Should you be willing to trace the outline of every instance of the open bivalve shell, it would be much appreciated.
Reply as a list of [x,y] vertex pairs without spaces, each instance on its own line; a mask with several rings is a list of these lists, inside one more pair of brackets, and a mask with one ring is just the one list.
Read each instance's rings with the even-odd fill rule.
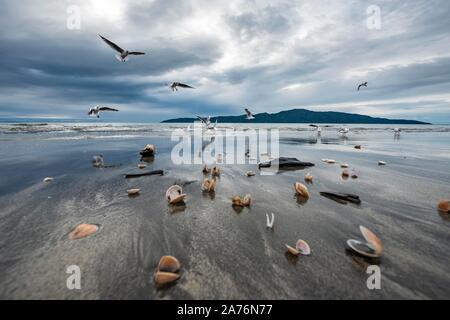
[[358,240],[347,240],[347,244],[352,250],[361,255],[370,258],[380,258],[383,252],[383,247],[382,242],[374,233],[364,226],[360,226],[360,230],[362,234],[366,241],[367,242],[363,242]]
[[207,192],[215,192],[216,182],[216,180],[214,179],[205,179],[202,184],[202,188],[201,186],[202,191]]
[[301,255],[307,256],[311,254],[311,250],[310,247],[306,241],[300,239],[300,240],[297,241],[296,246],[295,248],[292,247],[286,244],[285,245],[289,253],[296,256]]
[[444,213],[450,213],[450,200],[441,200],[438,205],[439,212],[440,211]]
[[305,198],[309,198],[310,195],[307,187],[301,183],[300,182],[296,182],[295,185],[295,190],[297,194],[297,195],[301,196]]
[[175,282],[180,278],[180,273],[181,265],[177,258],[170,256],[163,256],[160,260],[155,272],[154,277],[155,283],[159,286]]
[[175,186],[171,186],[166,192],[166,197],[167,201],[171,204],[176,204],[184,201],[186,196],[187,195],[182,193],[182,188],[178,185],[173,185]]
[[252,201],[251,199],[251,195],[249,194],[248,194],[242,199],[241,197],[237,196],[233,197],[232,200],[232,204],[235,206],[242,207],[246,207],[250,206]]

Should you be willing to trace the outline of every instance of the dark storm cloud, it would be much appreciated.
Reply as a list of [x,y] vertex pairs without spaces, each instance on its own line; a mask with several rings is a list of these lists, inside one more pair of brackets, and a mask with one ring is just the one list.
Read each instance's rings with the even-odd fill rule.
[[[298,107],[367,113],[380,116],[419,117],[443,121],[446,108],[450,112],[450,50],[450,2],[445,0],[376,1],[381,10],[381,30],[369,30],[366,26],[368,1],[251,1],[233,0],[229,2],[211,0],[206,2],[172,0],[160,1],[85,0],[40,2],[27,0],[18,2],[1,0],[0,31],[1,54],[0,65],[0,116],[51,115],[75,117],[85,113],[85,109],[95,103],[120,104],[127,112],[120,114],[127,119],[139,118],[139,111],[149,120],[159,120],[176,116],[191,116],[195,114],[230,114],[242,112],[242,105],[250,105],[259,112],[274,112],[290,107]],[[133,57],[125,64],[117,62],[112,50],[98,38],[99,33],[125,48],[146,51],[147,56]],[[82,13],[82,29],[73,31],[66,28],[67,9],[68,5],[79,5]],[[165,85],[172,81],[188,82],[198,89],[171,94]],[[369,80],[369,88],[356,94],[356,84]]]

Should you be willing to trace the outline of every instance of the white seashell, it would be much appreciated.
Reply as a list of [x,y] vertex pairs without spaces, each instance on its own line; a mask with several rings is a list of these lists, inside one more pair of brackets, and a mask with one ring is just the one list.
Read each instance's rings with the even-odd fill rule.
[[166,197],[167,201],[171,204],[176,204],[184,201],[184,200],[186,196],[187,195],[182,193],[182,189],[180,186],[176,185],[172,186],[166,191]]
[[43,182],[47,183],[52,181],[55,179],[51,177],[45,177],[47,178],[43,179]]
[[251,177],[256,175],[256,173],[252,171],[249,171],[246,173],[247,177]]
[[341,168],[349,168],[349,164],[341,164]]
[[285,245],[289,253],[295,256],[297,256],[301,253],[298,250],[286,244]]
[[140,193],[140,189],[136,188],[132,189],[127,190],[127,194],[130,196],[136,195]]
[[300,239],[300,240],[297,241],[296,246],[296,250],[301,254],[307,256],[311,254],[311,250],[310,247],[306,241]]
[[388,164],[384,161],[380,161],[379,160],[378,165],[382,166],[386,166],[384,165]]
[[146,165],[144,164],[138,164],[137,168],[138,167],[140,169],[145,169],[146,167]]
[[266,213],[266,222],[267,228],[273,229],[274,222],[275,218],[274,213],[271,213],[271,218],[268,216],[270,215]]

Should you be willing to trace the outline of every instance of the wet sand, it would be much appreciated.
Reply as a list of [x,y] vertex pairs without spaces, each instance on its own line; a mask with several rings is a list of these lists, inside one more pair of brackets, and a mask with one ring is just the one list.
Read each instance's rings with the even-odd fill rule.
[[[99,139],[52,139],[35,133],[22,136],[14,134],[0,136],[0,298],[5,299],[397,299],[450,299],[450,252],[450,217],[436,211],[437,200],[450,197],[450,132],[407,132],[396,141],[390,131],[353,131],[347,139],[340,139],[335,132],[324,132],[322,140],[317,141],[314,133],[306,131],[281,133],[280,155],[315,163],[315,168],[284,172],[274,176],[260,176],[256,165],[225,165],[214,196],[202,194],[200,187],[203,177],[200,165],[175,166],[169,159],[173,144],[165,134]],[[380,261],[366,260],[346,250],[346,239],[360,239],[359,224],[368,227],[383,240],[385,251]],[[152,280],[153,271],[162,255],[175,255],[182,264],[182,278],[173,286],[157,290]],[[125,173],[138,173],[139,151],[148,143],[157,145],[157,155],[144,171],[163,169],[166,175],[124,179]],[[357,193],[363,202],[360,206],[339,204],[319,195],[321,191]],[[174,183],[183,184],[187,198],[185,206],[169,206],[164,197],[166,189]],[[101,224],[100,232],[85,239],[70,241],[66,235],[80,223]],[[308,171],[314,176],[314,183],[308,186],[311,196],[305,204],[296,200],[293,184],[302,181]],[[366,286],[366,267],[371,264],[379,264],[382,275],[381,290],[369,291]],[[312,248],[312,256],[294,258],[286,254],[285,243],[294,245],[298,238],[306,240]],[[82,272],[81,290],[66,289],[66,267],[77,264]],[[231,206],[231,197],[251,193],[254,202],[251,207],[238,211]],[[103,154],[107,164],[122,164],[117,168],[96,169],[91,166],[92,155]],[[347,163],[359,173],[359,179],[341,179],[340,162]],[[266,229],[266,213],[275,213],[274,231]],[[129,198],[125,192],[134,186],[141,189],[140,196]],[[324,164],[322,158],[336,159],[337,165]],[[56,178],[51,184],[41,182],[47,175]],[[245,177],[247,170],[258,172],[256,177]],[[378,160],[386,161],[388,166],[378,166]],[[362,150],[353,149],[356,144],[362,145]]]

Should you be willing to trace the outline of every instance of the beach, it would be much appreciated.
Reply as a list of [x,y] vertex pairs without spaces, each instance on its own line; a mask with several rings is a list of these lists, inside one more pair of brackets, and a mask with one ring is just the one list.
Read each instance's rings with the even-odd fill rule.
[[[204,194],[200,188],[203,180],[202,165],[174,165],[171,160],[171,152],[176,142],[171,141],[171,133],[178,128],[185,128],[187,124],[156,124],[60,123],[36,124],[0,123],[0,299],[381,299],[450,299],[450,252],[450,216],[435,209],[440,199],[450,198],[450,126],[402,126],[401,136],[394,139],[393,126],[379,125],[352,125],[345,139],[337,134],[338,124],[323,130],[321,138],[307,125],[225,125],[242,129],[275,128],[280,129],[280,155],[314,163],[314,167],[271,175],[261,175],[257,165],[219,165],[222,170],[215,194]],[[372,262],[347,250],[347,239],[361,239],[359,225],[368,227],[383,240],[384,250],[381,259]],[[163,255],[174,255],[182,264],[181,277],[175,284],[162,288],[155,287],[152,274]],[[147,144],[154,144],[157,150],[154,160],[147,162],[145,171],[164,170],[165,175],[126,179],[125,174],[143,172],[136,167],[140,160],[139,151]],[[361,205],[341,204],[321,196],[322,191],[353,193],[361,197]],[[98,224],[100,228],[96,234],[72,242],[67,235],[80,223]],[[173,184],[181,185],[187,196],[184,206],[169,206],[164,193]],[[313,251],[310,256],[293,257],[287,254],[285,244],[294,245],[299,238],[307,241]],[[81,271],[81,290],[69,290],[66,285],[67,266],[78,265]],[[306,202],[298,201],[294,188],[295,182],[303,182],[306,173],[314,175],[313,183],[307,185],[311,196]],[[381,271],[381,290],[367,289],[367,266],[377,264]],[[238,210],[231,205],[232,196],[251,194],[253,202],[250,207]],[[340,163],[347,163],[359,174],[357,179],[342,179]],[[110,168],[93,168],[92,156],[103,154],[106,164],[117,165]],[[266,215],[273,212],[276,216],[274,230],[266,229]],[[130,198],[125,191],[131,188],[141,188],[140,196]],[[321,159],[335,159],[337,164],[326,164]],[[258,173],[253,178],[245,175],[249,169]],[[55,178],[49,183],[42,182],[45,177]],[[378,161],[385,161],[387,166],[379,166]]]

